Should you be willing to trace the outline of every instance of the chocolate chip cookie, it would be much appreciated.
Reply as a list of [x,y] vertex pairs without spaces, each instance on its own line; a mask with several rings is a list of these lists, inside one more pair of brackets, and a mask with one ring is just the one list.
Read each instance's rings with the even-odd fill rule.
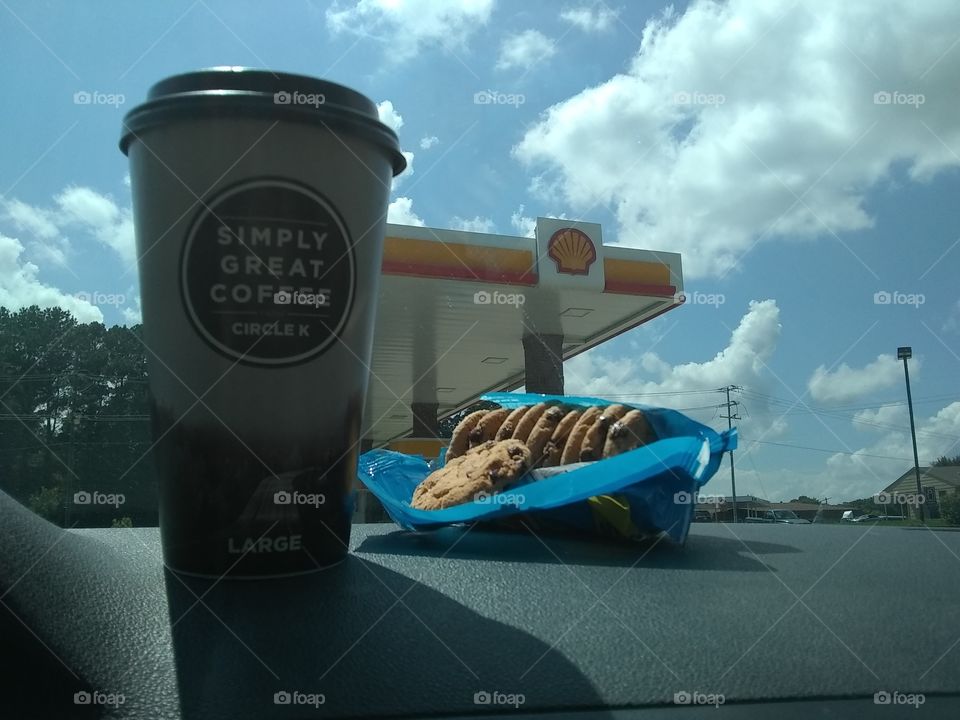
[[473,501],[481,493],[489,495],[500,491],[521,478],[531,466],[531,454],[525,444],[517,440],[510,439],[501,441],[488,441],[468,450],[461,456],[455,458],[425,478],[415,490],[410,505],[414,508],[424,510],[441,509]]
[[602,458],[608,430],[613,423],[628,412],[629,408],[619,404],[614,404],[602,409],[600,416],[596,419],[584,436],[580,449],[579,458],[580,462],[594,461]]
[[533,467],[539,465],[544,455],[544,449],[547,443],[552,437],[559,423],[566,414],[560,406],[552,406],[545,410],[529,434],[526,444],[531,453]]
[[549,441],[545,444],[542,461],[540,462],[541,467],[551,467],[559,465],[563,449],[570,434],[583,412],[583,409],[572,409],[560,420]]
[[479,422],[469,434],[469,447],[474,447],[488,441],[495,439],[499,429],[510,413],[508,409],[501,409],[490,410],[481,418]]
[[547,403],[538,403],[529,409],[518,423],[512,438],[525,442],[536,424],[548,407]]
[[488,411],[484,410],[480,410],[469,414],[456,426],[452,434],[451,441],[447,449],[446,458],[448,460],[461,456],[465,453],[469,446],[469,438],[470,434],[475,428]]
[[510,439],[517,428],[517,426],[523,416],[530,408],[530,406],[522,406],[515,409],[509,414],[504,422],[500,427],[494,440],[501,440]]
[[603,451],[603,458],[611,457],[645,445],[655,441],[656,437],[644,414],[639,410],[631,410],[613,424],[609,429]]
[[559,463],[561,465],[575,463],[580,461],[580,448],[584,440],[584,436],[602,412],[602,408],[598,406],[591,406],[586,408],[574,426],[563,449]]

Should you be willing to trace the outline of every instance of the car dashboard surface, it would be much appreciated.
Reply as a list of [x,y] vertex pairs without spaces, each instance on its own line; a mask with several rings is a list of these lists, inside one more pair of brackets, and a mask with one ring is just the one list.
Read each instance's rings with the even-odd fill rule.
[[349,557],[333,567],[307,575],[271,580],[204,580],[173,575],[163,568],[158,528],[63,530],[35,516],[8,496],[0,494],[0,632],[2,652],[0,715],[13,718],[353,718],[450,717],[735,718],[960,717],[960,532],[876,526],[694,523],[685,545],[637,545],[472,526],[409,534],[392,524],[354,525]]

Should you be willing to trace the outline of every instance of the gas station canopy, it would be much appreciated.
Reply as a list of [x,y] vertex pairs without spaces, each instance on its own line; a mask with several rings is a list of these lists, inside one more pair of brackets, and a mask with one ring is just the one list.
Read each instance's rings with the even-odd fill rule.
[[412,432],[414,404],[437,405],[437,416],[442,418],[468,405],[484,392],[515,389],[526,383],[524,343],[539,343],[568,359],[683,303],[680,254],[602,245],[601,225],[538,217],[535,239],[391,224],[387,225],[371,370],[362,436],[376,447]]

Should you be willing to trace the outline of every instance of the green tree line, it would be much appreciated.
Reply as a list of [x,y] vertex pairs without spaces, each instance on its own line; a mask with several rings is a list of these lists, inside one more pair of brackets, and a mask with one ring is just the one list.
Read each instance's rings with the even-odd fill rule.
[[14,312],[0,306],[0,489],[52,522],[65,526],[91,527],[157,524],[157,507],[149,415],[146,356],[141,340],[141,325],[105,327],[102,323],[79,323],[66,309],[30,307]]

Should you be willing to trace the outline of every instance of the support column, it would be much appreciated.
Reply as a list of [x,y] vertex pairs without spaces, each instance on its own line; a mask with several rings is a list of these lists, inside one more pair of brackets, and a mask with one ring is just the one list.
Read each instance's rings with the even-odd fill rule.
[[564,380],[562,358],[563,334],[548,334],[532,335],[528,334],[523,336],[523,343],[525,363],[525,386],[527,392],[561,395],[564,393]]
[[411,406],[413,417],[412,437],[423,438],[434,438],[439,437],[439,426],[438,415],[439,403],[435,402],[414,402]]

